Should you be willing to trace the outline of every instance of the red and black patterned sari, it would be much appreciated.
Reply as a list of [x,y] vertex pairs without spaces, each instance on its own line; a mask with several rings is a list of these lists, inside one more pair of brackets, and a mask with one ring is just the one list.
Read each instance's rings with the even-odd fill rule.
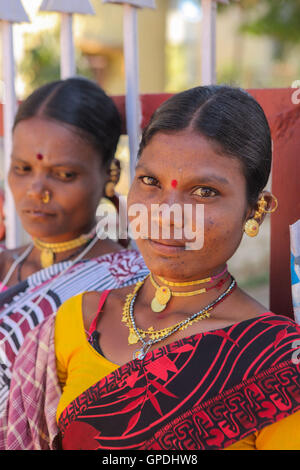
[[226,328],[194,335],[149,352],[142,361],[136,359],[120,367],[87,390],[70,403],[60,416],[59,425],[62,436],[63,449],[96,449],[185,450],[222,449],[271,424],[286,417],[300,409],[300,355],[298,350],[300,345],[300,328],[292,321],[284,317],[267,313],[254,319],[247,320]]

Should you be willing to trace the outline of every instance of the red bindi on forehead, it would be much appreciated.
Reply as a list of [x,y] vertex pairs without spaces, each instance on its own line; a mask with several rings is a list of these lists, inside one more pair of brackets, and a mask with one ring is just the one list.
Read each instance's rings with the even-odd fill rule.
[[43,154],[39,153],[36,155],[37,160],[43,160],[44,158]]
[[176,179],[173,179],[171,182],[171,186],[174,188],[176,188],[178,183]]

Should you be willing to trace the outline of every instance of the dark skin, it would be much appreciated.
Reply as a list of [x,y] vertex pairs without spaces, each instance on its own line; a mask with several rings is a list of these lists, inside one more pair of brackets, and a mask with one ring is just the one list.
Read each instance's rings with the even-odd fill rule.
[[[109,177],[109,173],[102,165],[101,157],[92,146],[76,134],[76,128],[51,120],[39,117],[35,117],[19,122],[13,133],[13,147],[8,180],[14,198],[15,206],[23,227],[29,235],[45,242],[62,242],[74,239],[84,233],[88,233],[96,224],[95,215],[98,204],[104,193],[104,187]],[[40,251],[34,248],[21,267],[21,280],[25,279],[31,274],[41,269],[40,256]],[[90,258],[102,255],[106,253],[119,251],[122,247],[113,241],[107,239],[98,241],[84,258]],[[0,255],[0,279],[3,279],[15,258],[27,248],[23,246],[13,250],[7,250]],[[78,247],[56,255],[56,262],[61,261],[78,252]],[[43,204],[42,199],[46,190],[50,192],[50,200],[48,204]],[[17,281],[17,271],[16,269],[7,285],[14,285]],[[37,159],[37,154],[44,155],[42,160]]]
[[[158,276],[162,276],[169,281],[178,282],[202,279],[222,272],[228,259],[234,254],[240,243],[245,222],[254,215],[255,207],[250,207],[246,195],[246,181],[239,161],[221,153],[213,143],[189,130],[176,133],[157,133],[150,141],[142,153],[136,169],[136,173],[128,198],[128,208],[137,203],[144,203],[150,211],[151,204],[204,204],[204,246],[198,250],[185,250],[183,245],[187,241],[183,238],[175,243],[171,233],[169,241],[161,238],[136,240],[139,248],[150,271],[158,282]],[[149,306],[156,290],[148,278],[139,292],[135,305],[134,314],[137,326],[147,330],[151,325],[155,329],[165,328],[185,319],[217,298],[230,284],[229,278],[219,291],[213,289],[202,295],[187,297],[173,297],[163,312],[155,314]],[[131,360],[134,352],[141,347],[141,343],[128,345],[128,327],[121,321],[124,302],[127,294],[133,291],[133,286],[111,291],[105,304],[96,329],[100,332],[100,345],[106,358],[115,363],[121,365]],[[179,331],[152,347],[153,349],[194,334],[223,328],[260,315],[266,311],[265,307],[238,288],[212,310],[211,317],[194,323],[186,329]],[[97,310],[100,297],[99,293],[91,292],[83,295],[83,315],[85,327],[87,331]],[[176,287],[177,291],[191,291],[205,285]],[[271,195],[265,191],[264,195],[270,207]]]

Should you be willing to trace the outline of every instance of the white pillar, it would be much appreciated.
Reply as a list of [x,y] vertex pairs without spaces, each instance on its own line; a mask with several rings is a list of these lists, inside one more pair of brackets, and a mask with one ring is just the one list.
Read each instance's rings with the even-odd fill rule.
[[13,198],[7,182],[7,176],[10,165],[12,146],[12,130],[17,107],[15,89],[15,70],[13,46],[13,26],[11,22],[6,21],[2,21],[2,50],[3,70],[4,92],[3,114],[4,122],[4,173],[5,179],[4,183],[5,197],[5,207],[6,243],[7,248],[14,248],[21,244],[22,234],[21,225],[15,209]]
[[75,51],[73,35],[73,15],[69,13],[61,13],[61,57],[60,61],[61,71],[61,78],[64,79],[77,75],[76,74]]
[[202,0],[201,3],[203,17],[202,15],[202,85],[212,85],[216,83],[216,36],[217,30],[216,26],[217,10],[217,3],[229,4],[229,0]]
[[80,14],[96,14],[89,0],[43,0],[41,5],[39,11],[50,12],[57,12],[61,14],[61,37],[60,41],[61,47],[61,60],[60,64],[61,68],[61,78],[65,79],[76,75],[75,49],[73,33],[73,16],[75,13]]
[[15,68],[13,38],[13,23],[29,22],[29,19],[24,9],[20,0],[10,0],[8,1],[0,0],[0,19],[2,27],[2,59],[4,90],[3,115],[4,125],[4,173],[5,205],[4,209],[5,213],[6,238],[5,240],[7,248],[14,248],[20,244],[22,240],[22,230],[20,222],[16,212],[13,199],[7,181],[7,175],[10,165],[12,145],[12,130],[17,106],[15,88]]
[[130,161],[130,181],[134,176],[136,160],[139,144],[140,134],[141,114],[139,94],[139,71],[138,48],[138,22],[137,17],[138,13],[138,9],[145,8],[155,9],[155,0],[102,0],[103,3],[120,4],[124,4],[124,18],[123,22],[125,70],[126,80],[126,95],[125,99],[126,105],[126,124],[129,141]]
[[128,4],[124,4],[124,53],[125,63],[126,85],[126,95],[125,99],[126,105],[126,115],[127,131],[129,140],[130,160],[130,180],[132,181],[134,174],[137,154],[139,145],[140,133],[140,125],[141,113],[139,95],[139,71],[138,48],[138,36],[137,13],[137,8]]
[[202,0],[202,10],[203,14],[202,21],[202,85],[211,85],[216,83],[216,17],[217,5],[216,0]]

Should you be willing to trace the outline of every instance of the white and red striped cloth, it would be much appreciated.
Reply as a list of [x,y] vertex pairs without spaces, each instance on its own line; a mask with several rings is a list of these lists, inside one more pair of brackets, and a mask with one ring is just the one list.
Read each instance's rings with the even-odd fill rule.
[[[8,395],[13,364],[26,335],[40,324],[47,318],[56,312],[60,305],[69,298],[82,292],[89,291],[99,291],[116,288],[135,283],[146,275],[148,271],[139,252],[125,249],[118,252],[104,255],[98,258],[82,261],[75,265],[71,266],[71,262],[58,263],[48,268],[35,273],[24,282],[20,284],[19,290],[15,288],[14,296],[0,311],[0,416],[4,411]],[[62,271],[70,264],[70,269],[61,275]],[[9,290],[1,294],[6,295]],[[44,297],[39,301],[41,295]]]

